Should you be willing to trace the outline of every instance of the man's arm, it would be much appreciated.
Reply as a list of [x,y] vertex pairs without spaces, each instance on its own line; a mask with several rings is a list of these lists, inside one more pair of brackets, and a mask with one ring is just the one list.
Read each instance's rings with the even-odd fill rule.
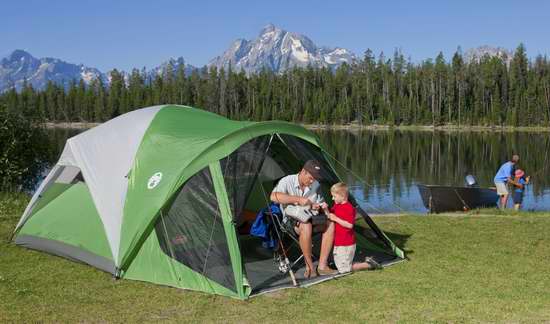
[[312,203],[309,199],[305,197],[295,196],[279,192],[272,192],[270,196],[270,200],[277,203],[284,204],[297,204],[303,206],[307,205],[311,205]]

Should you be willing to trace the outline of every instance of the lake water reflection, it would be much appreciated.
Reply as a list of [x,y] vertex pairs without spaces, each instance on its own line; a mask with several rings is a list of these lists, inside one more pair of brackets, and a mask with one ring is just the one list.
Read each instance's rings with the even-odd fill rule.
[[[550,132],[443,132],[386,130],[376,131],[367,130],[363,131],[321,130],[316,131],[329,154],[339,161],[334,163],[339,172],[350,186],[353,193],[359,202],[368,212],[373,214],[403,212],[426,213],[425,209],[420,198],[416,184],[464,185],[465,174],[474,174],[480,186],[493,186],[492,180],[498,167],[509,158],[512,153],[517,153],[522,157],[518,166],[533,176],[531,185],[527,188],[524,203],[524,209],[535,210],[550,210],[550,168],[547,154],[550,147]],[[51,162],[55,162],[62,150],[66,139],[78,133],[78,130],[56,129],[50,130],[51,154],[48,158]]]
[[362,131],[358,132],[340,131],[318,131],[321,140],[329,152],[352,172],[343,171],[345,179],[351,186],[358,200],[370,213],[411,212],[426,212],[420,198],[416,184],[464,185],[464,177],[468,174],[474,174],[480,186],[493,186],[493,178],[500,165],[514,153],[519,154],[521,158],[519,166],[532,176],[532,185],[527,187],[523,208],[531,210],[550,210],[550,183],[547,152],[550,147],[550,133],[518,132],[465,132],[391,131]]

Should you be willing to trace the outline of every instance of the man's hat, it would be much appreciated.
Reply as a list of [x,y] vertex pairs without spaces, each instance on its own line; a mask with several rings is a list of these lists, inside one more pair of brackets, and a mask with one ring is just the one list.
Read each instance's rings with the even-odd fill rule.
[[309,160],[304,164],[303,169],[305,170],[313,176],[316,180],[320,180],[322,178],[321,175],[321,165],[319,161],[315,160]]

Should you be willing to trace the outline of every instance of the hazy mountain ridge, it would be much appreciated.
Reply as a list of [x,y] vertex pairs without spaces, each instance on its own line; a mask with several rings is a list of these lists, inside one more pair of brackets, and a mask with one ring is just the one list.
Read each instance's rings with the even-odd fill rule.
[[[87,86],[95,79],[101,79],[104,84],[109,84],[111,79],[110,75],[111,71],[104,73],[96,68],[86,66],[82,64],[72,64],[56,58],[36,58],[26,51],[17,49],[9,55],[0,60],[0,92],[3,92],[15,86],[16,90],[21,90],[25,81],[36,89],[44,89],[49,81],[68,87],[73,80],[78,82],[82,79]],[[195,67],[186,64],[183,58],[180,57],[176,59],[171,59],[150,70],[145,71],[146,77],[152,79],[158,74],[162,74],[170,65],[175,73],[179,68],[182,64],[186,74],[190,74]],[[119,71],[127,82],[131,72],[124,71]]]
[[71,64],[56,58],[36,58],[27,52],[22,50],[16,50],[0,61],[0,92],[4,91],[14,86],[18,89],[21,89],[25,81],[32,85],[36,89],[44,89],[48,81],[52,81],[58,84],[68,86],[72,80],[78,81],[82,79],[88,85],[93,79],[100,78],[107,83],[107,76],[95,68],[88,67],[81,64]]
[[514,53],[513,51],[506,49],[502,47],[495,47],[487,45],[483,45],[476,48],[472,48],[466,51],[464,57],[466,62],[478,62],[485,56],[493,57],[495,56],[501,58],[505,63],[509,64],[513,57]]

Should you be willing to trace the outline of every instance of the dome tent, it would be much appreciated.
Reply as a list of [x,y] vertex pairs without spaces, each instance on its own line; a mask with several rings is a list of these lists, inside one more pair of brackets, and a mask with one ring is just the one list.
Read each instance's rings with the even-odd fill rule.
[[[257,211],[258,200],[265,199],[277,175],[296,173],[306,159],[315,158],[325,164],[323,190],[338,179],[315,135],[301,126],[280,121],[258,122],[234,121],[203,110],[182,106],[167,105],[140,109],[123,115],[68,139],[60,158],[33,196],[15,229],[15,244],[51,253],[89,264],[121,278],[140,280],[182,288],[208,292],[244,299],[253,294],[289,285],[272,261],[253,256],[257,242],[237,230],[245,210]],[[358,246],[371,253],[377,253],[383,263],[388,264],[404,259],[404,255],[359,207],[368,227],[368,232],[358,233]]]

